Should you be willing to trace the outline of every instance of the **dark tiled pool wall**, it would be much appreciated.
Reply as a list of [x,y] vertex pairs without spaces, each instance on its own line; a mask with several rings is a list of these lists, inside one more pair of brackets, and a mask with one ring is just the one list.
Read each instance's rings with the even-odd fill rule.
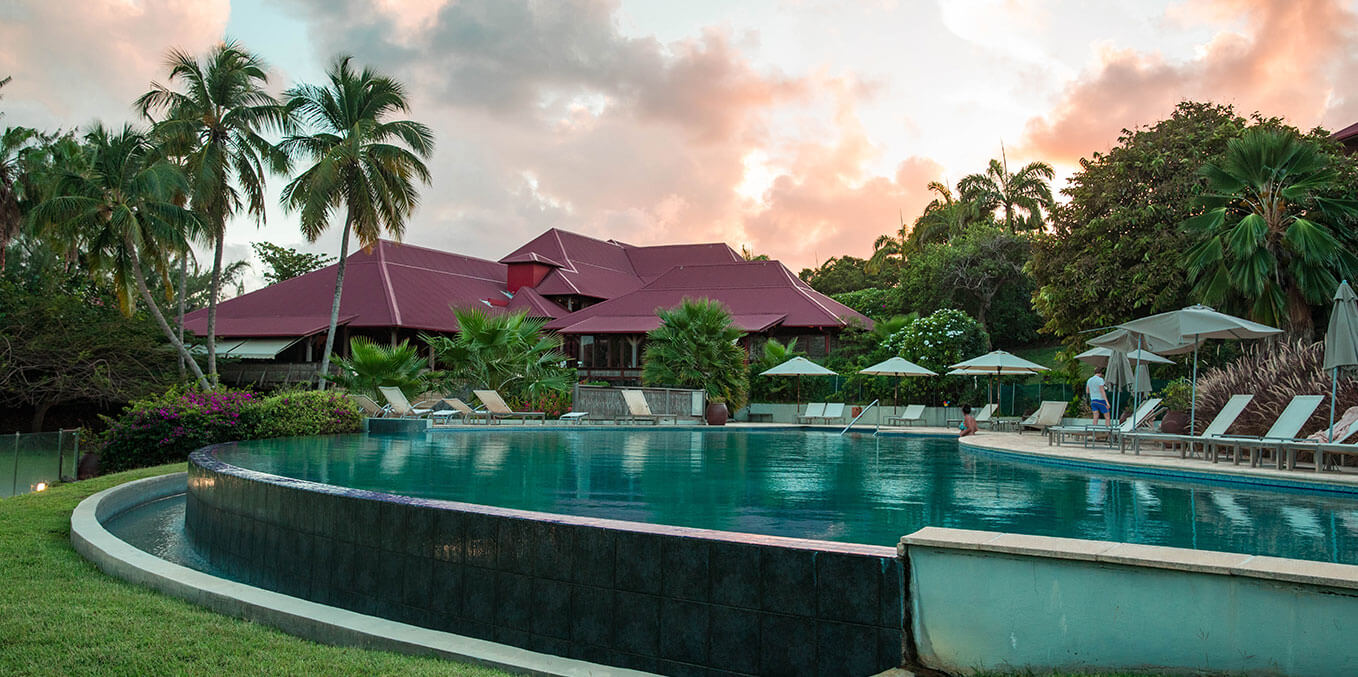
[[902,663],[902,565],[895,557],[800,549],[753,540],[748,542],[598,527],[351,496],[247,478],[191,463],[186,519],[190,537],[211,561],[237,580],[298,597],[413,624],[599,663],[676,675],[871,675]]

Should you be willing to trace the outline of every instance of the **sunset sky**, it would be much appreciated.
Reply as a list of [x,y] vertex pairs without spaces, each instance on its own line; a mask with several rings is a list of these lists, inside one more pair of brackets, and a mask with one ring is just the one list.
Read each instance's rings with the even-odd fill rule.
[[[1120,129],[1162,120],[1182,98],[1209,100],[1283,117],[1305,130],[1318,125],[1334,130],[1358,121],[1358,2],[1241,0],[1090,2],[820,0],[577,2],[506,0],[9,0],[0,4],[0,76],[14,76],[0,104],[5,123],[51,128],[133,120],[132,100],[165,75],[164,54],[172,46],[200,53],[227,35],[261,54],[276,71],[270,86],[280,92],[297,80],[318,82],[333,55],[345,52],[406,82],[414,100],[410,116],[433,127],[439,146],[430,164],[433,177],[404,240],[496,259],[549,226],[637,244],[720,240],[774,256],[796,270],[841,254],[868,255],[875,237],[914,217],[930,198],[924,186],[933,179],[954,183],[1006,149],[1011,165],[1040,158],[1057,166],[1059,187],[1081,158],[1112,146]],[[246,258],[251,240],[334,252],[337,235],[306,246],[291,217],[274,206],[263,229],[242,220],[228,234],[228,258]]]

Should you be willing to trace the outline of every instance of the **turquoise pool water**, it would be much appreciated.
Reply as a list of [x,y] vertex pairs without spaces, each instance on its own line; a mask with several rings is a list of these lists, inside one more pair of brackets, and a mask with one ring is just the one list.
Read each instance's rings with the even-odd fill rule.
[[538,511],[763,534],[891,546],[903,535],[929,525],[1165,545],[1358,564],[1358,499],[1328,494],[1199,482],[1180,482],[1045,466],[960,449],[953,438],[844,436],[803,431],[660,430],[511,430],[430,433],[419,437],[348,436],[253,441],[221,448],[218,458],[234,465],[280,475],[353,488]]

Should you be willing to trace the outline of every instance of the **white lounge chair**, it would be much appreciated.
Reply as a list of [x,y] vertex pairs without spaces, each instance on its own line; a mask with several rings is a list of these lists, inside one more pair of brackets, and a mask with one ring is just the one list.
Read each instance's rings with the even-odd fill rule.
[[672,415],[661,415],[653,413],[646,400],[644,392],[639,390],[622,390],[621,392],[628,409],[628,414],[618,420],[621,421],[646,420],[658,425],[663,418],[678,419]]
[[[1276,451],[1281,450],[1286,443],[1298,441],[1297,435],[1305,423],[1324,400],[1324,396],[1316,395],[1295,395],[1265,435],[1257,437],[1237,436],[1222,436],[1208,444],[1214,448],[1212,454],[1215,459],[1217,447],[1231,447],[1233,464],[1238,464],[1242,450],[1248,450],[1251,467],[1258,466],[1265,450],[1272,449]],[[1275,463],[1280,470],[1283,466],[1283,454],[1275,452]]]
[[382,407],[370,398],[365,395],[349,393],[348,396],[360,409],[365,416],[373,418],[380,418],[386,416],[389,412],[391,407]]
[[842,422],[845,411],[845,403],[826,403],[822,415],[815,418],[823,423]]
[[[484,418],[489,421],[488,414],[484,409],[478,410],[473,408],[462,400],[458,398],[445,398],[440,401],[446,406],[450,407],[448,415],[443,417],[446,424],[453,415],[460,415],[464,423],[469,423],[476,418]],[[431,416],[438,414],[437,410]]]
[[580,411],[582,412],[570,411],[562,414],[559,418],[560,421],[578,424],[582,422],[588,416],[588,412]]
[[804,421],[809,422],[816,419],[823,418],[826,405],[825,403],[808,403],[803,414],[796,418],[799,423]]
[[[1200,442],[1203,446],[1205,456],[1210,447],[1211,441],[1224,435],[1254,397],[1252,394],[1236,394],[1231,397],[1205,429],[1199,435],[1190,435],[1149,432],[1134,432],[1125,434],[1120,437],[1119,450],[1123,453],[1127,439],[1132,441],[1134,453],[1139,454],[1141,441],[1158,442],[1164,445],[1181,444],[1181,458],[1185,458],[1193,452],[1193,447]],[[1216,460],[1213,454],[1212,461]]]
[[545,412],[534,412],[530,411],[520,412],[513,411],[504,401],[497,391],[491,390],[474,390],[473,394],[485,405],[488,424],[498,420],[509,418],[528,420],[536,417],[545,424]]
[[390,406],[391,413],[401,418],[412,417],[417,418],[425,416],[431,412],[433,408],[425,407],[416,408],[412,405],[401,390],[395,387],[378,387],[379,391],[388,402]]
[[1055,444],[1060,447],[1067,437],[1082,437],[1084,446],[1088,446],[1101,435],[1108,435],[1109,446],[1124,434],[1130,433],[1150,422],[1158,412],[1161,398],[1149,398],[1139,406],[1135,412],[1119,425],[1115,427],[1100,425],[1056,426],[1048,429],[1049,446]]
[[1019,430],[1020,434],[1026,428],[1034,428],[1043,433],[1049,428],[1060,424],[1068,405],[1067,401],[1043,401],[1031,416],[1020,423]]
[[[978,429],[981,424],[991,424],[993,415],[998,410],[998,405],[994,403],[989,403],[983,407],[979,412],[975,413],[974,417],[978,425]],[[950,418],[947,422],[949,427],[961,424],[964,418]]]
[[922,424],[924,421],[925,405],[912,404],[907,406],[903,412],[898,416],[887,417],[886,421],[887,425],[892,425],[894,421],[903,424]]

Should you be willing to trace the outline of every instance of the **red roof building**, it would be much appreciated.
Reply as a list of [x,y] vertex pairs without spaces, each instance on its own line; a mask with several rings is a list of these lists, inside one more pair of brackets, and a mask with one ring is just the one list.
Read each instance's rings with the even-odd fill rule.
[[[725,244],[637,246],[551,229],[496,262],[383,240],[349,256],[340,311],[341,330],[335,348],[344,353],[350,336],[363,335],[385,342],[417,337],[420,332],[449,333],[458,331],[453,308],[478,307],[518,311],[549,320],[548,328],[564,334],[568,352],[578,359],[583,377],[630,380],[639,377],[640,344],[645,332],[658,326],[655,309],[676,306],[686,297],[714,299],[726,304],[739,328],[755,334],[822,338],[801,343],[813,355],[829,352],[831,335],[852,323],[871,328],[871,320],[811,289],[778,261],[745,261]],[[335,273],[333,265],[218,304],[218,349],[223,355],[289,362],[319,362],[333,296]],[[198,334],[206,333],[206,310],[186,315],[186,328]]]

